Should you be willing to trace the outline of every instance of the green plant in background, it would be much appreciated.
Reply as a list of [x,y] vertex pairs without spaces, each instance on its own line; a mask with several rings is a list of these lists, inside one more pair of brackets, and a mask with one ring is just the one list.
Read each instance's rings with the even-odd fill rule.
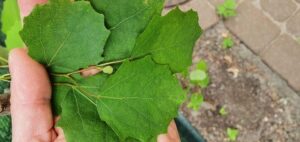
[[[199,110],[201,106],[204,101],[204,92],[203,94],[202,89],[204,89],[209,85],[210,79],[208,73],[208,68],[207,64],[204,60],[200,60],[197,64],[196,67],[197,68],[189,73],[188,74],[188,70],[182,73],[184,77],[188,78],[190,84],[194,85],[192,86],[189,86],[188,94],[191,94],[190,98],[188,102],[187,107],[197,111]],[[201,88],[201,92],[197,92],[195,93],[191,91],[191,87],[193,87],[193,86]]]
[[230,141],[236,141],[237,138],[239,133],[239,130],[234,128],[227,128],[227,137],[228,137]]
[[210,81],[210,79],[208,73],[207,63],[203,60],[201,60],[197,65],[196,69],[192,71],[191,72],[189,75],[190,82],[196,85],[199,85],[202,89],[207,87]]
[[222,42],[223,49],[224,48],[228,49],[232,47],[233,47],[234,43],[233,39],[230,37],[225,37]]
[[[0,142],[11,142],[11,120],[10,116],[0,116]],[[6,49],[0,46],[0,73],[1,75],[5,74],[8,75],[8,69],[6,68],[8,61],[7,62],[8,53]],[[10,86],[10,84],[7,80],[11,77],[7,76],[1,76],[0,79],[0,98],[2,94],[3,95],[6,95],[6,90],[8,90]]]
[[3,142],[11,142],[12,139],[10,138],[12,138],[11,133],[11,117],[9,116],[3,116],[1,117],[0,118],[0,141]]
[[5,43],[7,48],[10,49],[18,47],[23,47],[24,45],[24,44],[19,34],[20,30],[22,29],[22,25],[17,0],[5,0],[3,4],[3,9],[1,18],[2,24],[2,31],[6,36]]
[[188,104],[188,108],[190,108],[196,111],[197,111],[199,110],[201,106],[204,101],[204,99],[203,95],[198,93],[195,93],[191,95],[190,100]]
[[222,106],[219,111],[220,115],[222,116],[226,116],[228,113],[225,107],[226,106]]
[[237,12],[236,11],[237,4],[235,0],[225,0],[224,3],[221,4],[217,6],[217,13],[221,16],[225,18],[227,18],[231,17],[236,16]]

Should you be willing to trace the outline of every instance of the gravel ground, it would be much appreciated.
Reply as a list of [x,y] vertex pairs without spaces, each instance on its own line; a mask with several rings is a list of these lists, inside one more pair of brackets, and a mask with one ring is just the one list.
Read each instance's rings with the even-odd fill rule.
[[[294,92],[280,76],[271,70],[240,41],[225,28],[224,24],[221,22],[210,29],[205,31],[200,39],[197,43],[194,53],[194,63],[197,63],[200,59],[204,59],[208,62],[209,68],[209,72],[211,79],[211,83],[207,89],[203,90],[205,97],[205,102],[199,111],[192,111],[183,104],[182,111],[183,113],[199,131],[208,142],[224,142],[229,141],[226,132],[226,128],[236,128],[240,131],[237,141],[242,142],[300,142],[300,95]],[[221,47],[222,41],[224,35],[230,35],[235,41],[235,46],[230,49],[224,49]],[[219,115],[219,110],[223,105],[226,109],[229,115],[223,116]]]

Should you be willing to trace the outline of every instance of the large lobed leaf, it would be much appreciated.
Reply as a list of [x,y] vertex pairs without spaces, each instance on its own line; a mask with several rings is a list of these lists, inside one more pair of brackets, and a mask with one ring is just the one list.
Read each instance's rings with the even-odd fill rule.
[[116,73],[109,78],[107,80],[100,90],[99,95],[97,95],[97,106],[100,117],[111,126],[116,133],[123,139],[129,137],[133,137],[143,141],[148,141],[153,137],[157,136],[158,134],[166,132],[166,127],[177,114],[179,104],[176,99],[184,93],[175,77],[172,75],[167,66],[155,64],[150,57],[145,57],[145,58],[130,62],[126,62],[120,67]]
[[83,1],[75,2],[71,2],[68,0],[53,0],[45,5],[36,7],[30,15],[29,17],[25,18],[25,23],[24,28],[20,33],[29,50],[29,55],[41,63],[46,65],[53,72],[58,72],[62,73],[69,72],[92,65],[98,64],[104,59],[101,57],[106,40],[110,32],[104,27],[104,16],[94,11],[88,2]]
[[106,43],[104,55],[106,61],[128,58],[131,54],[131,52],[135,45],[137,36],[144,30],[147,25],[154,15],[159,15],[163,7],[164,0],[90,0],[95,9],[105,15],[105,20],[109,29],[110,29],[111,33],[107,43]]
[[[178,8],[164,17],[160,16],[163,0],[90,0],[93,7],[86,1],[71,2],[67,0],[51,0],[48,4],[37,6],[31,14],[25,20],[25,24],[21,35],[29,49],[30,56],[47,67],[53,86],[53,107],[55,114],[62,116],[57,125],[63,128],[67,141],[72,142],[98,141],[111,142],[123,141],[130,142],[138,141],[143,142],[155,141],[158,134],[166,132],[169,123],[176,115],[181,101],[177,101],[185,94],[173,74],[181,71],[189,66],[191,62],[191,55],[194,44],[201,32],[195,12],[182,13]],[[77,70],[98,64],[102,64],[97,66],[101,68],[107,65],[112,65],[116,71],[110,75],[102,73],[87,78],[81,77]]]
[[185,13],[181,12],[178,7],[167,15],[163,17],[159,16],[155,16],[150,23],[144,32],[138,37],[137,42],[132,54],[133,58],[143,56],[147,54],[151,54],[153,59],[160,64],[168,64],[173,72],[182,72],[190,66],[192,62],[192,55],[193,49],[195,42],[199,37],[202,31],[197,22],[198,17],[196,13],[192,11]]

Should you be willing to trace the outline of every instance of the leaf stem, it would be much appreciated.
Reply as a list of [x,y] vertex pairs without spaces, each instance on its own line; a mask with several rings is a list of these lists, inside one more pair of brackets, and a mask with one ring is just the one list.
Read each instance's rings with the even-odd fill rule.
[[[0,68],[8,68],[8,65],[0,65]],[[1,57],[0,56],[0,58],[1,58]]]
[[0,56],[0,61],[2,61],[6,63],[8,63],[8,60]]
[[116,64],[121,63],[127,60],[130,60],[130,58],[125,58],[127,59],[118,60],[114,61],[101,64],[93,66],[90,66],[90,67],[79,70],[72,72],[64,74],[60,74],[63,75],[65,75],[70,76],[77,73],[81,73],[90,69],[94,67],[100,71],[104,68],[103,67]]
[[10,74],[4,74],[0,76],[0,81],[10,82],[11,77]]
[[115,64],[121,63],[127,60],[130,60],[130,58],[126,58],[126,59],[119,60],[105,63],[97,65],[97,67],[102,67]]

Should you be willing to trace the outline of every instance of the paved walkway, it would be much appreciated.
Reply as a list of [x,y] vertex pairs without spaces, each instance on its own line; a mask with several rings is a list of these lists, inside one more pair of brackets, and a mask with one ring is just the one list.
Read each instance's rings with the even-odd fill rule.
[[[300,0],[238,0],[237,16],[225,20],[225,24],[228,29],[242,41],[257,55],[268,65],[285,79],[291,87],[300,93]],[[179,7],[183,10],[187,10],[192,9],[198,12],[200,18],[199,23],[203,29],[207,29],[216,24],[220,19],[216,14],[215,7],[223,2],[223,0],[192,0],[184,4]],[[168,0],[165,5],[171,5],[185,1],[186,0]],[[171,8],[166,8],[164,12],[165,13]]]

